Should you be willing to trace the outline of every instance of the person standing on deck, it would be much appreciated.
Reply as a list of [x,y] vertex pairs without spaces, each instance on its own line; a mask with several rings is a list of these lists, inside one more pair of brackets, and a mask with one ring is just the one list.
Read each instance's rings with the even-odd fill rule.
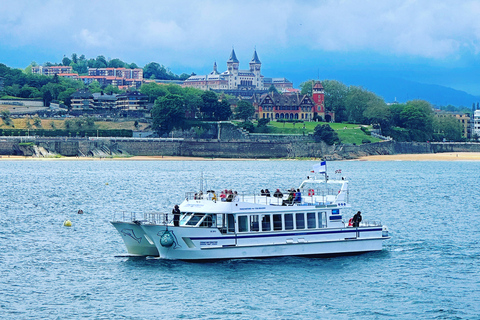
[[359,210],[353,217],[353,227],[359,227],[359,225],[362,220],[361,212]]
[[179,226],[180,217],[181,213],[178,205],[175,205],[174,209],[172,211],[173,217],[174,215],[173,220],[174,226]]

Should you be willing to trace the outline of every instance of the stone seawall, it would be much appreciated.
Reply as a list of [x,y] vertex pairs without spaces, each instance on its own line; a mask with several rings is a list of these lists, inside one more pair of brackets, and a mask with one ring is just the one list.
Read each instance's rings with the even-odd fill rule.
[[36,138],[32,137],[20,139],[8,137],[0,140],[0,155],[22,155],[29,156],[36,155],[36,147],[40,147],[53,154],[59,154],[65,156],[109,156],[113,155],[166,156],[208,157],[223,158],[275,158],[324,157],[331,160],[354,159],[362,156],[375,155],[409,154],[454,152],[480,152],[480,143],[440,143],[396,142],[392,141],[358,145],[347,145],[329,146],[324,143],[303,142],[286,140],[282,141],[217,141],[213,140],[203,141],[175,139],[149,139],[97,138],[93,139],[77,138]]

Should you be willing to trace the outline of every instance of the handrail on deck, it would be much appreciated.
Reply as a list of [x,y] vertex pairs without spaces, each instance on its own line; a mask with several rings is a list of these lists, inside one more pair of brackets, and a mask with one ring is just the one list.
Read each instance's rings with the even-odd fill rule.
[[[211,192],[185,192],[185,200],[204,200],[228,202],[252,202],[256,204],[277,205],[309,204],[311,205],[321,203],[321,204],[334,203],[337,197],[340,193],[340,190],[329,188],[327,189],[300,189],[301,197],[300,201],[289,201],[290,192],[288,191],[282,192],[282,197],[276,197],[270,191],[270,195],[262,194],[259,192],[251,192],[241,191],[240,193],[226,194],[224,198],[221,198],[221,193]],[[344,190],[346,193],[344,201],[348,203],[349,197],[349,190]],[[335,196],[335,199],[329,201],[327,196]]]

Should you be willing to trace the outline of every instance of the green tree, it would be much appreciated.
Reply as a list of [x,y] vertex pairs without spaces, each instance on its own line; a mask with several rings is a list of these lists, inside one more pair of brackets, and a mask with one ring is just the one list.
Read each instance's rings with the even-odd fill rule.
[[96,61],[95,66],[97,68],[105,68],[109,65],[108,64],[104,56],[102,55],[98,56],[97,57],[95,60]]
[[218,98],[216,94],[212,91],[205,91],[202,95],[201,97],[203,101],[203,103],[200,109],[204,116],[204,118],[211,119],[213,119],[213,115],[214,113],[217,109],[218,102]]
[[219,121],[223,121],[227,120],[232,116],[232,112],[230,103],[226,100],[223,100],[217,104],[217,108],[214,113],[214,116],[215,120]]
[[108,67],[111,68],[123,68],[127,67],[125,63],[121,60],[117,58],[113,59],[108,62]]
[[71,58],[72,58],[72,62],[76,64],[78,61],[77,55],[76,53],[72,53]]
[[160,97],[166,96],[166,95],[170,93],[168,92],[164,85],[160,85],[156,83],[152,82],[148,83],[144,83],[140,88],[140,92],[148,96],[149,98],[149,102],[151,103],[155,102],[156,99]]
[[384,130],[388,130],[392,124],[392,116],[389,108],[384,101],[379,99],[374,99],[376,100],[370,102],[367,108],[363,113],[363,115],[371,125],[379,125],[382,131]]
[[246,121],[253,117],[255,113],[255,109],[252,104],[246,101],[242,100],[238,102],[236,109],[236,116],[238,119],[242,119]]
[[4,109],[0,111],[0,116],[4,123],[4,124],[8,126],[12,124],[12,121],[10,117],[10,111],[8,109]]
[[74,88],[69,88],[59,94],[58,96],[58,100],[63,101],[64,104],[69,108],[71,108],[71,95],[77,90]]
[[118,94],[123,91],[121,90],[116,86],[111,85],[107,85],[104,89],[103,91],[108,94]]
[[418,141],[426,141],[432,139],[433,131],[433,112],[431,104],[426,101],[422,100],[414,100],[407,102],[405,107],[400,114],[401,121],[406,129],[409,129],[411,138],[411,140]]
[[348,91],[348,87],[342,83],[338,81],[334,80],[324,80],[321,82],[325,93],[324,98],[325,110],[335,112],[335,122],[342,122],[348,120],[345,103],[345,99],[347,95]]
[[72,120],[68,119],[67,118],[64,122],[64,125],[65,129],[70,130],[72,129],[73,125],[73,124]]
[[32,128],[32,124],[31,123],[30,118],[25,118],[25,125],[27,129],[31,129]]
[[64,58],[62,60],[62,65],[65,66],[70,66],[71,62],[72,64],[72,59],[71,61],[68,57],[64,56]]
[[329,145],[333,145],[335,143],[339,143],[340,141],[337,132],[335,132],[328,124],[325,124],[321,125],[317,125],[314,130],[314,135],[313,135],[316,142],[318,142],[323,141]]
[[183,97],[179,95],[173,95],[169,94],[169,95],[163,97],[159,97],[155,102],[154,106],[152,109],[152,115],[153,121],[152,128],[160,135],[167,134],[177,127],[181,127],[184,123],[185,113],[185,102]]
[[93,117],[87,117],[85,120],[85,124],[88,128],[93,129],[96,127],[95,122],[95,118]]
[[356,123],[367,124],[367,119],[364,115],[364,113],[370,105],[381,105],[381,99],[373,93],[366,90],[360,87],[352,86],[351,85],[345,98],[345,104],[348,120],[348,121],[352,123]]
[[102,90],[101,86],[99,82],[95,80],[96,81],[92,81],[88,86],[88,89],[93,93],[101,92]]
[[433,124],[436,135],[437,140],[441,140],[445,139],[449,141],[461,141],[463,132],[463,126],[459,123],[457,119],[453,117],[444,117],[440,118],[436,118]]
[[300,84],[301,94],[304,95],[312,96],[313,94],[313,86],[314,80],[309,80]]
[[34,118],[33,121],[33,125],[38,128],[41,128],[42,126],[42,124],[40,119],[38,116]]

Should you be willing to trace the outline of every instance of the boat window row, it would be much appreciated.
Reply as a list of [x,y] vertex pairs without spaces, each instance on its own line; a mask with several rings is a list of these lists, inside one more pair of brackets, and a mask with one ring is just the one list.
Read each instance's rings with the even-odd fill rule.
[[249,232],[267,232],[274,231],[297,230],[323,228],[327,227],[327,211],[317,211],[319,212],[270,214],[253,214],[237,215],[235,220],[235,215],[231,214],[215,214],[193,213],[186,213],[182,216],[181,225],[195,227],[217,227],[223,232],[233,233],[236,232],[240,233]]

